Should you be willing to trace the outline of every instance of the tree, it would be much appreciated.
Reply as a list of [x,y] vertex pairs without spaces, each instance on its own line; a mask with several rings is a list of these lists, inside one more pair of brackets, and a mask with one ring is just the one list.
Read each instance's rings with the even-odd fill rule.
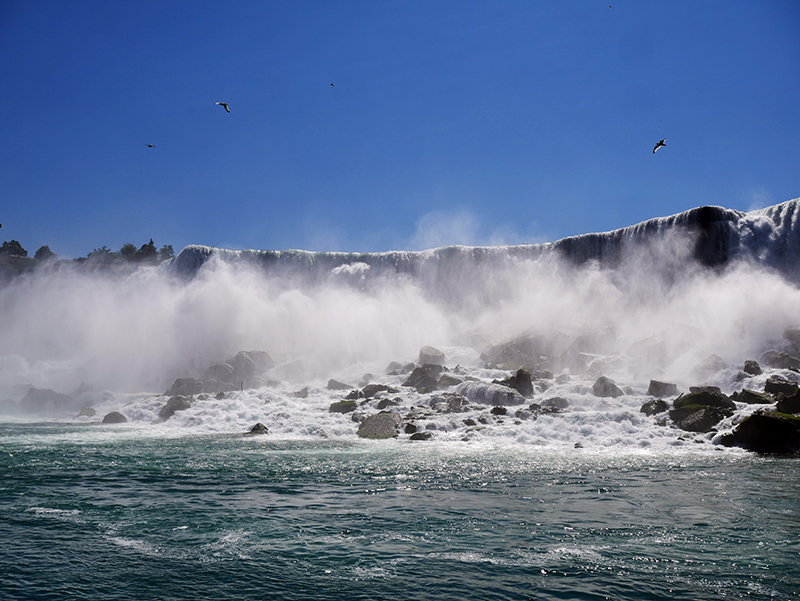
[[27,257],[27,252],[21,245],[17,240],[13,240],[10,242],[3,242],[2,248],[0,248],[0,254],[4,254],[14,256],[14,255],[18,256]]
[[137,251],[136,246],[130,243],[125,243],[120,249],[119,253],[124,259],[128,260],[132,260],[135,258]]
[[135,259],[141,261],[150,261],[155,262],[157,257],[158,253],[151,238],[148,243],[143,245],[136,253]]
[[110,263],[119,258],[119,254],[112,251],[105,245],[103,247],[94,249],[87,257],[88,260],[95,262]]
[[34,258],[38,261],[44,261],[57,258],[57,255],[50,250],[49,246],[46,245],[39,248],[35,253]]
[[158,252],[158,257],[160,262],[165,261],[174,257],[174,251],[172,245],[163,245]]

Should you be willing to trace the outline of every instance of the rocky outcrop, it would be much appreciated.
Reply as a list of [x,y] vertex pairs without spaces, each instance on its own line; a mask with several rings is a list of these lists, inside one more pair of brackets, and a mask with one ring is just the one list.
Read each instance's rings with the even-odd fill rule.
[[102,421],[103,424],[115,424],[124,423],[128,421],[126,417],[122,414],[118,412],[114,411],[105,415]]
[[668,403],[663,400],[659,399],[656,399],[645,402],[640,409],[640,413],[643,413],[648,416],[652,416],[667,411],[669,407]]
[[600,397],[610,397],[615,398],[624,395],[624,392],[617,386],[613,380],[605,376],[600,376],[595,382],[592,387],[593,395]]
[[415,368],[403,384],[404,387],[410,387],[414,388],[421,393],[428,393],[439,389],[439,377],[443,369],[440,365],[432,364],[425,364]]
[[668,383],[655,380],[651,380],[648,389],[648,395],[658,397],[658,398],[678,396],[679,392],[677,385],[673,383]]
[[327,384],[326,388],[329,390],[334,390],[341,391],[346,390],[350,390],[354,387],[341,382],[334,379],[330,379]]
[[41,389],[31,386],[19,404],[27,411],[39,412],[46,411],[62,411],[67,408],[72,399],[69,395],[63,394],[50,389]]
[[769,351],[761,355],[760,362],[769,367],[779,369],[789,369],[797,371],[800,371],[800,360],[784,351]]
[[744,362],[743,371],[750,375],[759,375],[763,372],[758,362],[754,360],[747,360]]
[[241,351],[236,355],[228,359],[223,363],[211,366],[207,369],[204,375],[204,380],[215,380],[229,385],[234,389],[242,387],[250,388],[262,385],[259,376],[276,365],[266,351]]
[[168,391],[165,392],[165,396],[189,396],[199,394],[204,391],[203,389],[205,382],[202,380],[191,378],[180,378],[175,380],[173,384]]
[[258,421],[244,436],[251,436],[264,435],[269,434],[268,428],[262,423]]
[[765,392],[775,395],[794,396],[800,388],[797,383],[788,380],[778,375],[774,375],[769,377],[765,383]]
[[710,432],[722,419],[732,416],[737,406],[727,396],[713,389],[709,390],[698,387],[696,392],[683,395],[674,401],[673,408],[669,413],[670,418],[682,429],[693,432]]
[[786,396],[782,396],[778,401],[776,407],[777,412],[787,414],[793,414],[800,413],[800,390],[792,395]]
[[329,407],[329,412],[334,413],[347,413],[355,411],[357,407],[357,402],[353,400],[343,400],[332,403]]
[[356,434],[361,438],[376,439],[384,439],[396,437],[398,434],[398,428],[401,422],[401,416],[395,412],[383,411],[379,413],[366,418],[360,425]]
[[751,390],[749,389],[742,389],[741,391],[732,393],[731,395],[731,399],[736,402],[748,404],[770,404],[775,402],[775,397],[770,394]]
[[181,396],[172,396],[161,409],[159,412],[159,420],[163,422],[171,418],[176,412],[190,408],[192,405],[191,397]]
[[534,390],[531,375],[526,369],[518,369],[515,374],[503,380],[493,380],[493,383],[504,385],[516,390],[525,397],[532,397]]
[[723,436],[721,441],[723,445],[728,446],[740,445],[752,451],[768,453],[778,453],[782,454],[795,453],[800,450],[800,418],[785,414],[758,410],[744,420],[729,434]]
[[461,384],[455,388],[454,392],[467,398],[470,402],[483,405],[502,406],[507,406],[520,405],[525,403],[525,398],[518,392],[506,386],[498,384],[468,381]]
[[94,408],[90,407],[82,407],[78,415],[78,417],[93,417],[96,415],[96,411]]
[[422,366],[428,364],[433,365],[444,365],[445,361],[445,354],[440,350],[431,346],[423,346],[419,353],[419,361]]

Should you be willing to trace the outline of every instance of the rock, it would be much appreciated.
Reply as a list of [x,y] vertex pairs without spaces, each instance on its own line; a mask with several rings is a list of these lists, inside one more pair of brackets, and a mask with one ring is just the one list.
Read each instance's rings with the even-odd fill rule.
[[721,443],[726,446],[741,445],[750,450],[758,452],[775,453],[794,453],[800,450],[800,418],[784,414],[758,410],[746,418],[729,434],[723,437]]
[[427,393],[439,389],[439,376],[442,370],[441,366],[433,364],[426,364],[414,369],[411,373],[402,386],[415,388],[419,393]]
[[799,388],[797,384],[777,375],[774,375],[769,377],[765,383],[765,392],[776,395],[792,396],[797,393]]
[[357,435],[362,438],[375,439],[386,439],[398,436],[398,427],[401,422],[401,418],[399,414],[387,411],[383,411],[365,419],[358,428]]
[[770,404],[775,402],[775,398],[771,394],[763,393],[747,389],[742,389],[742,390],[731,395],[731,399],[736,402],[750,404]]
[[514,375],[504,380],[494,380],[493,383],[501,384],[516,390],[525,397],[533,396],[534,390],[531,375],[527,370],[519,368]]
[[343,400],[341,401],[333,402],[329,407],[329,412],[334,413],[339,413],[343,414],[355,411],[357,407],[356,401],[352,400]]
[[124,423],[128,421],[126,417],[118,412],[114,411],[105,415],[102,421],[103,424],[115,424]]
[[800,360],[783,351],[768,351],[760,357],[760,362],[772,368],[781,369],[785,369],[800,370]]
[[703,377],[707,376],[711,376],[727,368],[727,363],[720,357],[714,354],[713,354],[698,365],[696,372]]
[[423,365],[429,364],[436,365],[444,365],[445,361],[445,354],[437,348],[429,346],[423,346],[419,353],[419,362]]
[[692,394],[703,393],[707,392],[708,393],[721,394],[721,389],[716,386],[690,386],[690,393]]
[[304,388],[300,390],[293,393],[291,395],[295,398],[303,398],[303,399],[308,397],[309,389],[308,387],[304,387]]
[[383,398],[377,404],[377,409],[382,410],[389,407],[398,406],[402,403],[399,399],[395,399]]
[[570,404],[568,400],[562,397],[552,397],[543,401],[540,408],[545,408],[549,407],[559,409],[566,409]]
[[793,414],[800,413],[800,390],[794,394],[789,396],[785,396],[779,399],[777,403],[776,409],[778,413]]
[[416,433],[418,429],[416,425],[412,423],[408,423],[404,428],[404,432],[407,434],[411,434]]
[[258,435],[264,435],[269,434],[268,428],[262,423],[258,421],[245,435],[253,436]]
[[30,411],[44,411],[61,410],[65,409],[72,399],[72,397],[55,391],[50,389],[42,389],[30,387],[20,403],[23,408]]
[[469,400],[461,395],[452,393],[442,393],[444,394],[434,396],[430,401],[430,406],[432,407],[441,413],[456,413],[468,411]]
[[500,406],[505,406],[520,405],[525,403],[525,398],[517,391],[503,385],[490,383],[472,381],[468,381],[458,385],[455,389],[455,393],[464,396],[471,402],[485,405]]
[[331,390],[337,390],[339,391],[344,390],[350,390],[354,387],[331,378],[328,382],[326,389]]
[[652,416],[667,411],[669,407],[667,403],[663,400],[659,399],[656,399],[645,402],[640,409],[640,413],[643,413],[648,416]]
[[497,416],[503,416],[507,414],[507,410],[506,407],[502,406],[495,406],[490,410],[490,414]]
[[562,332],[554,331],[546,333],[536,333],[530,332],[492,347],[480,356],[485,363],[487,367],[509,370],[516,370],[523,368],[532,371],[551,367],[552,361],[556,358],[566,361],[565,355],[577,353],[577,350],[571,348],[575,343],[579,348],[582,344],[572,339]]
[[364,398],[363,392],[362,391],[358,389],[353,389],[345,398],[348,400],[355,400],[359,399]]
[[190,397],[178,396],[172,396],[161,409],[159,412],[159,417],[160,421],[165,421],[174,415],[175,412],[190,408],[192,404]]
[[464,381],[463,380],[448,374],[443,374],[439,379],[437,383],[437,388],[441,390],[460,384]]
[[648,390],[648,395],[658,397],[670,397],[677,396],[679,392],[676,384],[672,383],[667,383],[651,379]]
[[757,361],[753,360],[746,360],[744,363],[743,371],[750,375],[758,375],[762,374],[762,370],[760,366]]
[[433,436],[431,432],[427,431],[421,432],[416,432],[410,436],[410,440],[415,441],[425,441],[430,440]]
[[624,392],[610,379],[605,376],[600,376],[593,385],[592,389],[595,396],[602,397],[611,397],[615,398],[624,395]]
[[685,430],[695,432],[709,432],[724,418],[732,416],[736,408],[735,403],[722,393],[714,390],[701,390],[680,397],[673,402],[674,409],[669,412],[670,418],[680,427]]
[[94,408],[90,407],[83,407],[80,411],[78,415],[78,417],[93,417],[96,415],[96,411]]
[[173,384],[169,390],[165,392],[165,396],[190,396],[203,392],[204,384],[202,380],[191,378],[180,378],[175,380]]
[[399,392],[398,390],[388,386],[380,384],[369,384],[362,389],[362,394],[364,398],[368,399],[373,397],[381,392],[387,392],[391,394],[395,394]]

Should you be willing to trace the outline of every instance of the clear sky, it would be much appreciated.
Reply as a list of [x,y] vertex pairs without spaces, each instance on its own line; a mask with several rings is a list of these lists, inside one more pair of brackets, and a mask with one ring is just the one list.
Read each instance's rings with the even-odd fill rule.
[[[440,245],[539,242],[589,232],[609,230],[710,203],[747,211],[800,196],[800,2],[793,0],[413,1],[122,1],[4,0],[0,5],[0,237],[18,240],[31,254],[43,244],[62,257],[84,256],[104,244],[116,251],[125,243],[172,244],[176,250],[193,243],[234,248],[370,251],[426,248]],[[651,153],[660,138],[667,138],[667,147]],[[214,102],[228,102],[228,113]]]

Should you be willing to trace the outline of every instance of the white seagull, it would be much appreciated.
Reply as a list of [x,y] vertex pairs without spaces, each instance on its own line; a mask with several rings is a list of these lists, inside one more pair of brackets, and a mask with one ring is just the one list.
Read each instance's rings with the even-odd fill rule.
[[224,102],[218,102],[214,103],[217,105],[221,105],[226,111],[226,112],[230,113],[230,111],[228,107],[228,104]]
[[654,153],[661,147],[666,146],[666,138],[665,138],[661,140],[654,146],[653,152]]

